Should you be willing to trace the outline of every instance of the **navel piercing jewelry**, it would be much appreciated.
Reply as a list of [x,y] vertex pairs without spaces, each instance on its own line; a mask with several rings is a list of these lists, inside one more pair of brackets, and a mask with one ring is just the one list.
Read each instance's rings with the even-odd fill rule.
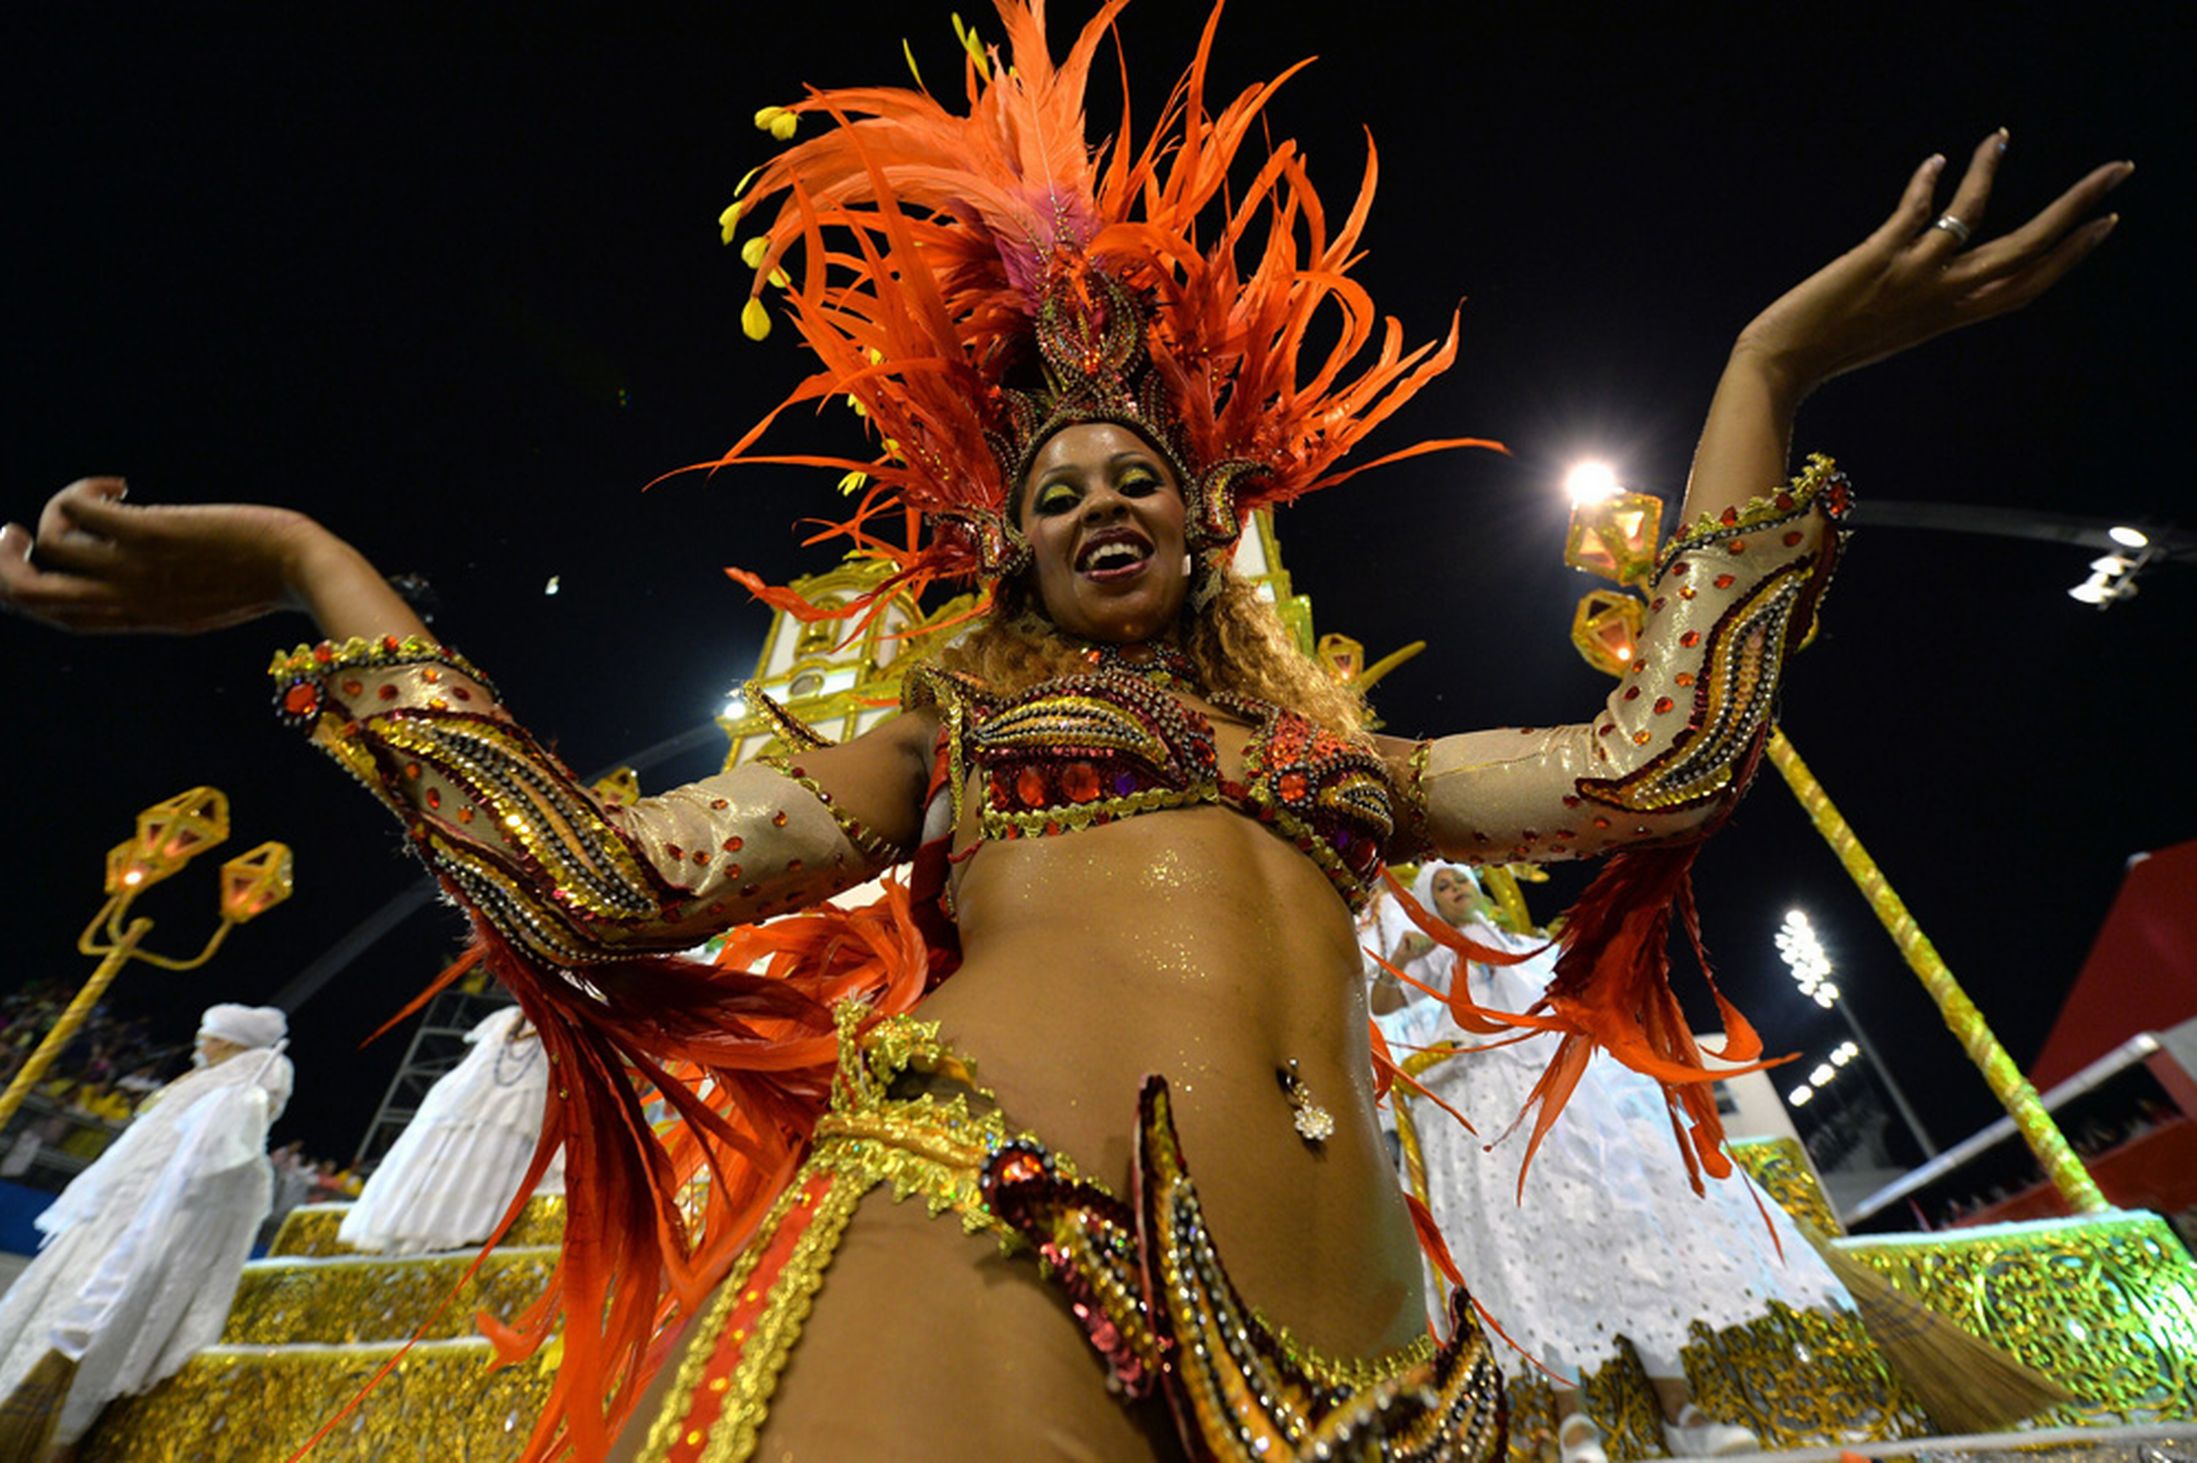
[[1309,1145],[1317,1147],[1335,1132],[1335,1122],[1331,1113],[1313,1099],[1300,1074],[1298,1060],[1292,1057],[1285,1066],[1276,1068],[1277,1080],[1293,1111],[1293,1124],[1300,1137]]

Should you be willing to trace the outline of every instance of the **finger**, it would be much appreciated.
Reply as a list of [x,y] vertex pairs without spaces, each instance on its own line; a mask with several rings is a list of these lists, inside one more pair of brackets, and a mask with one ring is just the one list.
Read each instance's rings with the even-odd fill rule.
[[2134,173],[2135,164],[2124,161],[2104,165],[2092,171],[2043,209],[2023,226],[1970,252],[1962,261],[1962,267],[1977,278],[2013,273],[2052,251],[2080,222],[2091,214],[2108,194]]
[[110,539],[127,540],[141,522],[142,510],[124,506],[121,501],[128,491],[123,478],[84,478],[68,486],[49,504],[49,508],[56,508],[82,530]]
[[[1982,141],[1972,155],[1953,199],[1935,225],[1926,227],[1913,242],[1917,256],[1924,261],[1942,264],[1951,258],[1979,228],[1985,214],[1998,167],[2009,139],[2005,128],[2000,128]],[[1953,222],[1965,227],[1967,234],[1952,226]]]
[[112,571],[123,552],[122,547],[112,540],[72,528],[59,533],[42,536],[33,547],[37,568],[98,576]]
[[69,629],[94,619],[113,621],[120,613],[111,589],[95,579],[37,568],[28,560],[29,534],[18,525],[10,524],[0,531],[0,606]]
[[1887,249],[1895,249],[1907,244],[1927,220],[1936,185],[1945,163],[1943,154],[1934,154],[1922,163],[1911,176],[1893,213],[1868,239],[1867,244]]
[[2092,221],[2065,238],[2046,256],[2014,274],[1990,280],[1960,300],[1960,309],[1972,319],[1983,319],[2020,309],[2041,295],[2086,259],[2116,229],[2120,215],[2112,214]]

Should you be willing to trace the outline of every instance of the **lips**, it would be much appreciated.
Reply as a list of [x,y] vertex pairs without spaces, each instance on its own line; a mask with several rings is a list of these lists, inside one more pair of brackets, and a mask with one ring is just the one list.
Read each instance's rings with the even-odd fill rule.
[[1140,532],[1132,528],[1116,527],[1095,532],[1079,551],[1074,562],[1077,572],[1088,579],[1101,583],[1111,583],[1135,577],[1147,567],[1154,553],[1152,543]]

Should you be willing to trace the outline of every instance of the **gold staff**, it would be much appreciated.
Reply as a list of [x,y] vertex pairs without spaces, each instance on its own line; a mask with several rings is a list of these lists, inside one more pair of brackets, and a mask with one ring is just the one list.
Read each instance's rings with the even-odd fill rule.
[[196,956],[179,960],[139,948],[154,923],[144,916],[124,922],[134,899],[148,888],[181,870],[190,859],[228,839],[228,800],[220,790],[200,786],[140,812],[135,835],[108,852],[105,883],[108,899],[78,938],[79,952],[102,957],[96,969],[0,1096],[0,1128],[4,1128],[54,1060],[65,1049],[124,964],[134,959],[171,971],[193,970],[209,961],[235,925],[248,922],[289,897],[292,890],[292,852],[286,845],[272,840],[226,862],[220,870],[220,924]]

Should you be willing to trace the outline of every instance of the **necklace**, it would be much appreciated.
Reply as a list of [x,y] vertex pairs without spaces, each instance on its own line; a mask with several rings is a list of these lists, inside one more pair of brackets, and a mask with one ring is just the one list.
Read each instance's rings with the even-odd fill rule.
[[1136,674],[1163,686],[1179,686],[1195,690],[1202,684],[1190,659],[1177,645],[1164,641],[1141,641],[1124,644],[1110,643],[1086,643],[1079,652],[1095,671]]
[[[528,1029],[523,1036],[518,1034],[520,1023],[516,1023],[507,1033],[497,1040],[492,1077],[495,1087],[509,1088],[524,1078],[532,1066],[541,1046],[536,1034]],[[524,1043],[524,1050],[519,1056],[515,1066],[507,1068],[506,1059],[511,1049]]]

